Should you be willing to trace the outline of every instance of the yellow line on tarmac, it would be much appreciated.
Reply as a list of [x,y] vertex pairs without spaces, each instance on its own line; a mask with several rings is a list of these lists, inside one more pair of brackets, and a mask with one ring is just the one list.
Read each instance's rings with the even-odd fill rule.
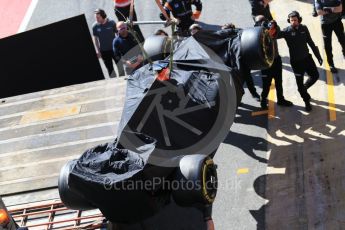
[[241,168],[237,170],[237,174],[245,174],[249,173],[249,169],[247,168]]
[[[327,61],[323,62],[325,63],[326,71],[326,78],[328,95],[329,111],[329,117],[330,121],[335,121],[336,119],[336,109],[335,102],[334,85],[333,76],[331,72],[330,71],[330,67]],[[325,57],[325,55],[323,56]],[[325,60],[325,58],[323,59]]]
[[49,109],[51,110],[39,111],[29,112],[22,116],[20,123],[21,124],[26,124],[53,119],[61,118],[63,117],[75,115],[80,113],[81,105],[73,105],[71,106],[67,106],[63,108]]
[[252,112],[252,116],[258,116],[266,114],[268,114],[268,110],[260,110],[262,111],[258,111]]
[[276,96],[275,93],[275,81],[273,78],[272,80],[269,93],[268,100],[268,118],[271,119],[275,117],[275,104],[274,100]]
[[[275,82],[273,78],[272,80],[268,97],[268,118],[271,119],[275,117],[275,105],[274,100],[276,96],[275,93]],[[276,14],[273,10],[271,13],[273,19],[276,20]]]
[[251,116],[258,116],[262,115],[267,114],[269,119],[273,119],[275,116],[275,101],[274,103],[275,95],[275,82],[273,78],[271,84],[269,93],[268,98],[268,110],[264,110],[252,112]]

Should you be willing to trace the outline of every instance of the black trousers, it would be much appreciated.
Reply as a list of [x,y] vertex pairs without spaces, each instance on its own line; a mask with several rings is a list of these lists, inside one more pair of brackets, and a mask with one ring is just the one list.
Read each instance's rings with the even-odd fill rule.
[[345,40],[344,27],[341,21],[340,17],[336,22],[329,24],[323,24],[321,25],[323,36],[324,44],[327,57],[327,60],[330,66],[334,66],[332,50],[332,32],[334,31],[337,37],[339,42],[342,47],[342,51],[345,56]]
[[118,63],[114,56],[114,54],[112,50],[108,50],[110,51],[101,51],[101,53],[102,59],[107,69],[108,73],[110,77],[116,77],[116,74],[114,70],[113,63],[112,61],[114,60],[117,66],[120,77],[121,76],[125,75],[123,67],[121,63]]
[[241,73],[243,77],[244,81],[243,83],[245,82],[247,86],[248,89],[252,95],[253,95],[257,94],[253,79],[251,75],[251,70],[244,64],[242,64],[241,67]]
[[[116,17],[117,17],[119,21],[126,21],[128,17],[129,19],[130,9],[130,5],[129,5],[125,7],[119,7],[114,9]],[[144,41],[144,37],[138,25],[134,25],[134,27],[133,28],[137,35],[140,42],[142,42]],[[133,16],[133,21],[137,21],[137,16],[135,11],[134,9]]]
[[180,36],[185,37],[191,36],[189,29],[191,25],[195,23],[195,21],[190,19],[191,18],[179,18],[180,22],[177,26],[176,29],[175,34]]
[[272,65],[269,69],[261,70],[263,87],[261,97],[263,100],[267,99],[269,92],[272,80],[273,78],[275,81],[275,85],[277,97],[278,102],[284,100],[282,82],[282,61],[280,56],[276,57]]
[[[305,102],[310,100],[311,97],[307,91],[307,89],[313,85],[318,79],[319,78],[319,74],[315,63],[310,54],[306,57],[307,58],[297,61],[295,61],[291,60],[291,66],[294,72],[298,89],[299,92],[301,96]],[[306,72],[310,76],[304,85],[304,75]]]

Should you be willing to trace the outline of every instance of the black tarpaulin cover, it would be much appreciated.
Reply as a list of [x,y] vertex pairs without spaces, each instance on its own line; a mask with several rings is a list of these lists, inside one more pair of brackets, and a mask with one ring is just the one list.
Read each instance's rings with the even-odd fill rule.
[[192,36],[200,43],[208,47],[214,51],[218,56],[222,58],[223,62],[228,66],[232,68],[236,68],[238,71],[241,67],[240,63],[242,58],[241,53],[241,39],[242,29],[225,29],[227,30],[211,31],[201,31]]
[[[178,165],[179,161],[183,156],[193,154],[210,154],[215,151],[226,135],[233,121],[236,107],[236,96],[234,86],[230,76],[229,68],[223,64],[217,54],[199,44],[192,36],[184,41],[175,49],[173,69],[168,80],[157,80],[157,72],[168,69],[168,59],[156,62],[152,65],[147,64],[133,73],[128,79],[126,98],[121,120],[119,125],[117,139],[113,142],[98,146],[85,152],[76,163],[71,173],[69,183],[70,188],[82,195],[92,204],[100,209],[105,216],[112,221],[132,223],[142,220],[154,214],[163,205],[169,201],[169,195],[160,188],[162,184],[154,179],[161,178],[171,179],[173,171]],[[140,182],[156,181],[155,186],[140,186]]]

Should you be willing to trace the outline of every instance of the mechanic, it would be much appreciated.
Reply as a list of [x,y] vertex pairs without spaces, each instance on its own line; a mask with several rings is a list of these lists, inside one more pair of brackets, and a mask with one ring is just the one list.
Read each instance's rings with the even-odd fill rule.
[[266,19],[270,21],[274,19],[273,18],[270,11],[269,2],[273,1],[271,0],[249,0],[249,1],[251,5],[251,13],[254,21],[255,21],[255,17],[259,15],[263,15]]
[[[125,21],[129,18],[130,14],[130,10],[131,0],[114,0],[114,10],[115,14],[119,21]],[[138,25],[134,25],[133,28],[137,35],[140,42],[142,42],[144,41],[144,37]],[[137,17],[135,9],[133,7],[133,16],[132,20],[135,21],[137,21]]]
[[134,38],[129,32],[126,23],[122,21],[119,21],[116,25],[118,31],[118,35],[113,41],[113,47],[114,55],[117,61],[123,63],[125,67],[126,74],[128,75],[132,73],[133,71],[142,66],[143,58],[141,54],[140,47],[139,49],[138,44]]
[[[96,22],[92,25],[93,37],[93,41],[96,48],[97,57],[102,59],[107,69],[108,73],[110,77],[116,77],[116,73],[115,73],[112,60],[114,60],[116,64],[117,62],[114,56],[112,46],[112,42],[115,37],[116,27],[115,21],[109,19],[103,9],[98,9],[94,10]],[[118,70],[120,76],[124,75],[123,67],[118,65]]]
[[[241,59],[240,64],[239,62],[240,67],[238,66],[237,65],[237,69],[239,69],[240,75],[240,79],[234,78],[235,79],[240,80],[239,83],[242,87],[246,82],[247,87],[253,98],[256,98],[257,101],[260,101],[260,95],[257,93],[253,79],[251,75],[251,71],[247,64]],[[236,28],[236,26],[232,23],[227,23],[222,26],[220,30],[216,32],[220,37],[227,38],[239,33],[242,29],[240,28]],[[241,86],[240,92],[241,90],[242,96],[245,92]],[[228,63],[226,64],[232,66],[232,64]]]
[[[313,85],[319,78],[319,74],[317,68],[313,59],[309,52],[308,45],[309,45],[317,59],[320,65],[322,65],[323,61],[317,46],[316,46],[311,37],[308,29],[306,25],[301,24],[302,18],[297,11],[292,11],[288,16],[287,20],[290,26],[286,28],[282,31],[278,32],[278,38],[284,38],[288,46],[290,55],[290,61],[296,80],[298,90],[305,103],[305,107],[306,111],[311,111],[312,109],[310,102],[311,97],[307,91],[307,89]],[[309,77],[305,84],[303,83],[305,73],[309,74]]]
[[334,31],[342,48],[343,54],[345,58],[345,42],[344,27],[341,20],[342,18],[342,12],[343,8],[341,0],[315,0],[315,7],[318,13],[321,17],[321,27],[323,35],[324,45],[326,53],[329,66],[332,73],[337,73],[338,71],[334,64],[332,50],[332,32]]
[[[189,36],[189,27],[196,22],[194,21],[198,19],[199,19],[200,16],[202,11],[202,4],[201,0],[165,0],[167,1],[163,1],[165,10],[169,17],[171,13],[179,22],[177,26],[177,29],[176,34],[180,35],[181,36]],[[167,20],[161,12],[160,17],[163,20]],[[193,12],[192,7],[193,4],[196,8],[196,11]]]
[[262,109],[268,109],[267,104],[267,96],[268,96],[272,80],[273,78],[275,81],[275,85],[277,97],[277,104],[281,106],[293,106],[292,102],[285,99],[283,95],[282,76],[282,61],[278,51],[278,46],[276,38],[277,38],[277,31],[279,31],[279,27],[277,25],[275,21],[268,22],[268,21],[263,15],[255,16],[255,26],[261,26],[268,30],[270,35],[274,42],[275,56],[274,61],[271,67],[265,70],[261,70],[262,78],[262,85],[261,102],[260,104]]
[[[244,81],[246,83],[247,87],[253,98],[256,98],[257,101],[260,101],[260,95],[257,93],[253,79],[251,75],[251,71],[249,67],[247,66],[245,62],[241,61],[241,66],[240,71]],[[236,26],[232,23],[226,23],[226,24],[222,26],[222,30],[223,30],[230,34],[234,31],[236,30]]]

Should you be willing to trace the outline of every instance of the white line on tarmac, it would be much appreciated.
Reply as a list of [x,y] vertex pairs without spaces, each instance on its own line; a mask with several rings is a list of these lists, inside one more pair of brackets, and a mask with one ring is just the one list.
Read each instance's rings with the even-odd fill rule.
[[26,140],[36,138],[46,137],[56,135],[62,134],[66,134],[71,132],[80,131],[84,131],[84,130],[97,128],[109,126],[114,126],[118,124],[120,122],[109,122],[105,123],[101,123],[93,125],[82,126],[73,128],[56,131],[45,133],[43,133],[31,135],[20,137],[3,140],[0,141],[0,145],[3,144],[7,144],[13,142],[25,141]]
[[[69,92],[57,93],[50,95],[43,96],[39,96],[29,99],[22,99],[24,100],[18,99],[18,101],[0,104],[0,108],[6,107],[10,106],[23,104],[37,101],[42,100],[54,98],[64,96],[87,92],[95,90],[102,89],[107,90],[111,88],[115,88],[117,86],[123,85],[127,83],[126,81],[123,81],[123,83],[111,84],[104,85],[104,84],[98,86],[90,87],[82,89],[74,90],[73,89],[68,91]],[[20,97],[24,95],[21,95],[17,97]],[[55,90],[57,89],[53,89],[51,90]]]
[[54,122],[70,120],[85,117],[99,115],[113,112],[117,112],[122,111],[123,108],[122,107],[120,108],[114,108],[100,111],[88,112],[77,115],[69,116],[56,119],[46,120],[39,122],[30,123],[26,124],[12,126],[8,127],[0,128],[0,132],[5,131],[17,129],[32,126],[42,124],[50,123]]
[[18,155],[25,154],[38,151],[48,150],[52,149],[59,148],[76,145],[102,141],[110,141],[115,139],[115,136],[107,136],[103,137],[88,139],[80,140],[78,141],[68,142],[61,144],[54,145],[37,148],[31,149],[26,149],[14,152],[9,152],[0,154],[0,158]]
[[36,180],[45,179],[56,177],[60,176],[59,175],[59,173],[54,173],[56,174],[46,175],[38,176],[34,177],[24,178],[13,180],[8,181],[0,182],[0,186],[10,185],[11,184],[27,182]]
[[5,167],[0,168],[0,172],[3,171],[11,170],[21,168],[26,168],[31,166],[35,166],[45,164],[52,163],[60,161],[65,161],[74,159],[78,159],[80,157],[80,153],[79,155],[67,156],[69,157],[55,158],[51,159],[42,161],[37,161],[25,164],[17,165],[12,165]]
[[37,5],[39,0],[32,0],[29,7],[19,28],[17,32],[18,33],[24,32],[26,29],[30,20]]
[[64,107],[73,105],[73,106],[90,104],[92,103],[105,101],[115,99],[116,101],[121,100],[124,98],[124,95],[119,96],[118,94],[117,96],[113,96],[96,99],[88,100],[79,102],[69,103],[64,104],[56,107],[46,107],[42,110],[32,111],[25,111],[11,114],[7,114],[2,116],[0,116],[0,120],[2,119],[6,119],[19,116],[22,116],[28,113],[35,112],[43,112],[48,110],[52,110],[64,108]]

